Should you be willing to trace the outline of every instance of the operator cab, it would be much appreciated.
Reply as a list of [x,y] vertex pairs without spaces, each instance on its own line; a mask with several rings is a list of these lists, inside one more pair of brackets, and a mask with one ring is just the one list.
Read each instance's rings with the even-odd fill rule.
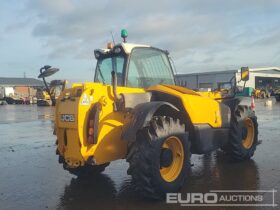
[[168,84],[175,85],[175,82],[171,65],[168,56],[168,52],[155,48],[151,47],[147,45],[138,45],[124,42],[113,47],[108,44],[108,49],[103,50],[99,49],[94,51],[97,62],[95,73],[94,82],[106,84],[111,84],[112,80],[111,71],[115,72],[117,79],[117,86],[145,88],[158,84]]

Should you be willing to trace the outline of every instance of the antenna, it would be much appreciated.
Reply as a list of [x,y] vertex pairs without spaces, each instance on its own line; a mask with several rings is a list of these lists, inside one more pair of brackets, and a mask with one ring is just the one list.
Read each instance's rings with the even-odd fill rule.
[[112,31],[110,31],[111,33],[113,43],[115,46],[115,43],[114,36]]

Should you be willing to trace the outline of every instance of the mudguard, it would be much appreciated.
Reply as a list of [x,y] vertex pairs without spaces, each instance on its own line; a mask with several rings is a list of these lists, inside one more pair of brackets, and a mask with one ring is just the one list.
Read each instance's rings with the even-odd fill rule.
[[177,108],[173,105],[167,102],[159,101],[153,101],[151,102],[143,103],[136,106],[132,112],[132,117],[130,121],[124,129],[123,133],[122,134],[122,139],[129,142],[134,142],[136,139],[136,135],[137,131],[147,126],[150,121],[156,112],[160,110],[166,115],[170,116],[170,114],[175,112],[179,114],[179,109]]
[[241,100],[240,98],[230,98],[226,99],[223,99],[222,102],[224,104],[230,108],[232,112],[235,111],[235,110],[239,104],[240,104]]

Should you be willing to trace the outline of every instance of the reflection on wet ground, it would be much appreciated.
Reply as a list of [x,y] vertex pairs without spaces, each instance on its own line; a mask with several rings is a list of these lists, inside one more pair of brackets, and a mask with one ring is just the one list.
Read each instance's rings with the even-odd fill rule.
[[[104,173],[95,177],[78,178],[69,174],[58,164],[54,146],[55,138],[52,134],[52,124],[53,108],[21,105],[14,106],[0,106],[0,155],[1,159],[0,170],[0,210],[21,209],[142,209],[182,209],[187,207],[182,207],[177,204],[167,204],[163,201],[157,202],[148,201],[135,192],[134,186],[126,172],[128,165],[124,160],[115,161],[108,167]],[[230,163],[224,154],[220,151],[205,155],[192,155],[193,168],[181,192],[185,193],[192,192],[209,192],[209,190],[264,190],[279,189],[280,183],[280,152],[280,132],[279,128],[280,118],[280,103],[274,104],[272,108],[263,106],[263,100],[258,100],[257,105],[257,112],[259,123],[260,138],[263,142],[258,147],[253,159],[240,163]],[[279,191],[274,202],[280,204]],[[244,207],[244,209],[261,209],[261,207]],[[271,200],[270,194],[262,193]],[[227,209],[222,206],[220,209]],[[241,209],[236,207],[233,209]]]

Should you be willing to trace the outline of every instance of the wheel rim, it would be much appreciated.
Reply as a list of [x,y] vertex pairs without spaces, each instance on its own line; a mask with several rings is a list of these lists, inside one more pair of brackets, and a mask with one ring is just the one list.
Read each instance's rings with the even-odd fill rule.
[[242,143],[243,147],[247,149],[251,148],[252,144],[253,146],[255,132],[254,131],[254,125],[253,121],[249,118],[246,118],[244,121],[244,126],[245,126],[244,128],[246,129],[246,133],[245,137],[243,137]]
[[162,144],[162,149],[168,149],[172,151],[172,161],[170,165],[166,167],[162,167],[160,168],[160,172],[161,176],[165,181],[170,182],[174,181],[180,174],[182,170],[184,161],[184,149],[182,144],[179,138],[174,136],[171,136],[165,140],[163,146]]

